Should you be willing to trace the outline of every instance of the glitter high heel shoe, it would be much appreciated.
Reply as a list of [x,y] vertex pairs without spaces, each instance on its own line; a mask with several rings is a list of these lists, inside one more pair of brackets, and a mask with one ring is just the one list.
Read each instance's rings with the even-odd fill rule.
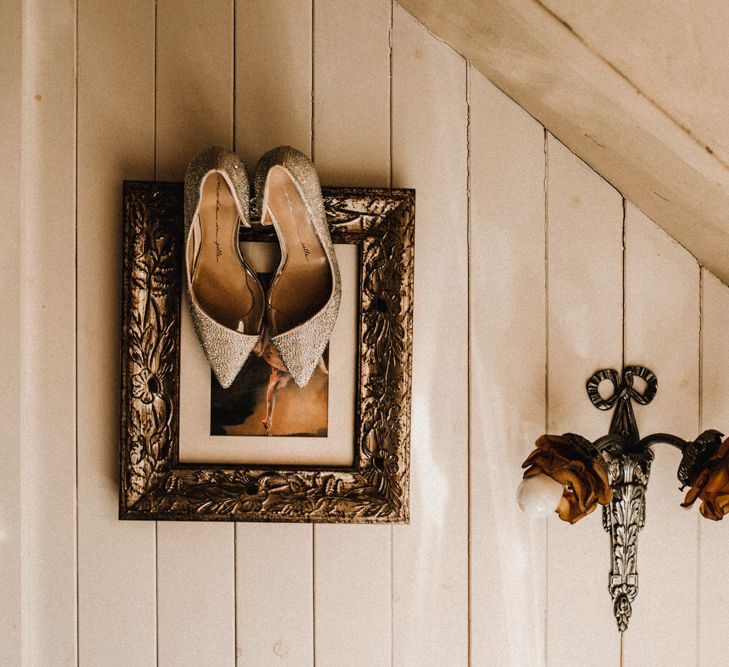
[[185,247],[188,303],[197,334],[214,373],[223,389],[229,387],[237,376],[260,337],[265,307],[264,293],[256,274],[246,263],[240,251],[238,236],[240,224],[249,226],[249,186],[245,167],[235,155],[216,147],[202,152],[189,163],[185,179]]
[[254,178],[263,225],[273,225],[281,248],[281,260],[267,293],[267,316],[270,340],[297,385],[302,388],[308,383],[326,348],[337,317],[341,296],[341,286],[338,266],[327,223],[319,181],[313,164],[307,156],[290,147],[279,147],[269,152],[259,161]]

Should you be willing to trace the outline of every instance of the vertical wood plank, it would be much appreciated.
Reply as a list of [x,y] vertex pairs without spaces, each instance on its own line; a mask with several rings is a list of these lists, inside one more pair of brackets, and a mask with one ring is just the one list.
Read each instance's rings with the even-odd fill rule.
[[214,144],[232,150],[233,134],[233,0],[211,0],[201,3],[190,0],[157,0],[157,81],[156,88],[157,122],[156,136],[157,150],[157,179],[162,180],[182,180],[188,163],[198,152]]
[[[314,152],[319,179],[328,184],[362,186],[388,186],[390,174],[390,42],[391,2],[386,0],[364,3],[358,0],[316,0],[314,17]],[[389,666],[391,654],[391,528],[386,526],[319,525],[314,527],[315,637],[316,663],[323,666]],[[366,632],[362,624],[363,613],[368,617]],[[357,98],[357,104],[349,104],[353,96]]]
[[471,503],[471,651],[473,665],[489,664],[498,655],[500,665],[543,665],[546,580],[546,522],[535,522],[519,511],[514,497],[521,478],[521,465],[545,427],[545,341],[544,132],[542,126],[474,70],[470,69],[470,334],[470,343]]
[[[213,144],[232,149],[233,101],[233,9],[231,0],[218,0],[208,2],[157,0],[157,178],[182,180],[188,162],[199,151]],[[158,653],[160,665],[218,665],[235,664],[235,619],[234,526],[229,524],[168,522],[157,524],[158,608]]]
[[20,356],[22,275],[21,270],[21,181],[19,167],[21,158],[22,6],[20,0],[0,4],[0,62],[4,63],[0,77],[3,93],[0,101],[0,167],[0,218],[5,221],[4,237],[0,249],[0,279],[3,285],[3,316],[0,320],[0,339],[3,343],[0,353],[0,416],[3,435],[0,452],[3,463],[0,467],[0,564],[0,589],[3,593],[0,609],[0,664],[19,664],[21,656],[21,560],[20,539],[21,531],[20,482],[21,460],[21,360]]
[[[627,362],[648,366],[658,377],[658,393],[650,405],[637,407],[636,416],[641,433],[666,432],[692,439],[698,434],[699,308],[699,268],[694,258],[632,205],[626,206],[625,294],[625,353]],[[658,444],[654,449],[656,455],[652,467],[646,499],[646,525],[638,537],[639,594],[634,604],[629,630],[624,636],[625,665],[667,664],[684,665],[696,664],[696,646],[698,518],[696,513],[681,510],[676,474],[681,456],[679,450]]]
[[[623,223],[622,198],[615,190],[559,142],[550,135],[547,142],[547,191],[548,399],[547,432],[552,433],[576,432],[591,440],[607,433],[610,421],[606,413],[596,410],[587,397],[584,384],[597,369],[622,367],[622,245]],[[609,539],[602,526],[599,508],[574,526],[552,517],[548,525],[547,661],[549,665],[616,665],[619,653],[619,638],[607,589],[609,569]]]
[[[236,4],[236,49],[235,144],[237,152],[251,170],[265,151],[277,145],[290,145],[311,154],[312,64],[312,6],[310,0],[291,2],[287,0],[255,0]],[[287,524],[251,524],[236,524],[237,630],[237,664],[255,667],[270,665],[306,665],[314,662],[313,577],[313,529],[311,525]]]
[[[125,179],[153,178],[154,162],[154,6],[147,0],[135,0],[126,4],[123,14],[100,0],[78,0],[78,126],[77,233],[78,319],[77,344],[78,437],[79,663],[109,665],[152,664],[156,661],[155,526],[151,522],[118,522],[119,316],[121,183]],[[129,602],[133,590],[134,604]]]
[[[727,386],[729,371],[729,288],[704,268],[702,272],[701,379],[701,421],[700,430],[715,428],[725,433],[729,430],[729,410]],[[726,610],[729,606],[729,576],[723,556],[727,543],[727,521],[714,522],[699,517],[699,556],[700,572],[697,608],[698,638],[698,665],[709,667],[725,662],[729,647],[725,628]],[[698,513],[698,500],[692,511]]]
[[390,177],[390,41],[391,0],[316,0],[314,17],[314,150],[317,169],[322,182],[344,186],[388,186]]
[[313,664],[314,645],[313,640],[312,528],[308,525],[278,524],[238,524],[236,528],[237,620],[237,664],[254,666],[277,665],[289,665],[293,666]]
[[75,116],[76,8],[74,2],[52,3],[29,1],[23,6],[23,89],[22,93],[23,153],[21,162],[23,231],[21,269],[24,283],[21,351],[23,386],[21,400],[21,447],[22,649],[22,662],[34,665],[71,665],[77,661],[76,630],[76,468],[75,331],[76,327],[75,272]]
[[287,144],[307,153],[311,151],[312,63],[312,0],[247,0],[236,4],[236,117],[235,138],[237,152],[249,168],[253,167],[264,152],[278,145]]
[[411,447],[411,524],[393,527],[393,660],[396,665],[462,665],[468,662],[468,466],[467,308],[467,118],[465,61],[444,44],[436,40],[398,5],[394,6],[392,108],[393,186],[416,188],[415,283],[413,366],[413,405]]

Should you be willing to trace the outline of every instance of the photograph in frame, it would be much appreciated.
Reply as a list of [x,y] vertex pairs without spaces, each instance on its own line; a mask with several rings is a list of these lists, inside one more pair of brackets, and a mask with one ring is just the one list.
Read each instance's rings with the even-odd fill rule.
[[[283,388],[284,400],[277,400],[273,416],[273,434],[267,436],[259,420],[249,432],[237,432],[241,401],[235,401],[252,368],[263,371],[253,389],[258,392],[258,414],[246,415],[246,422],[265,416],[267,379],[271,371],[267,364],[253,353],[229,390],[222,390],[214,378],[194,331],[189,313],[182,308],[180,376],[180,426],[179,459],[181,463],[307,465],[352,466],[354,461],[354,449],[357,358],[357,291],[358,259],[356,245],[335,244],[342,283],[342,299],[337,320],[326,354],[327,375],[318,368],[308,386],[300,390],[293,382]],[[277,257],[270,244],[248,243],[244,246],[245,256],[254,270],[268,272]],[[231,395],[232,413],[224,427],[230,430],[221,435],[212,415],[215,400],[223,394]],[[314,409],[324,416],[319,433],[300,432],[311,423],[308,402],[315,403]],[[323,384],[326,390],[324,398],[326,403],[316,391]],[[286,409],[292,409],[291,418],[287,421]],[[284,427],[294,427],[281,429],[277,420],[281,420]]]

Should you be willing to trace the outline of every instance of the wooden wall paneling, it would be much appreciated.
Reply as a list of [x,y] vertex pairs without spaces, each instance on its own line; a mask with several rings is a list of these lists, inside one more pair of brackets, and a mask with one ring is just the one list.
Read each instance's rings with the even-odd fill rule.
[[393,527],[393,660],[396,665],[463,665],[468,661],[468,406],[467,148],[466,63],[459,55],[433,37],[397,4],[394,8],[392,108],[393,186],[416,188],[415,279],[413,370],[413,404],[411,450],[411,525]]
[[287,144],[307,153],[311,153],[312,104],[312,0],[237,0],[236,7],[236,93],[235,139],[237,152],[251,170],[264,152],[278,145]]
[[22,255],[23,307],[20,354],[24,381],[21,398],[21,442],[22,654],[22,662],[33,665],[68,665],[77,661],[76,630],[76,376],[75,175],[76,19],[75,2],[45,3],[34,1],[23,4],[23,97],[22,101],[23,153],[21,158],[23,235],[21,239]]
[[3,243],[0,247],[0,276],[3,286],[3,316],[0,320],[0,339],[3,343],[0,353],[0,417],[3,435],[0,452],[3,463],[0,469],[0,563],[0,590],[4,591],[0,609],[0,636],[4,638],[0,648],[0,664],[19,664],[21,653],[21,546],[20,472],[21,468],[21,390],[22,382],[20,349],[22,317],[21,237],[22,233],[20,160],[21,156],[22,22],[22,3],[18,0],[0,4],[0,62],[4,62],[0,79],[4,93],[0,99],[0,174],[0,216],[5,222]]
[[[554,139],[548,137],[546,183],[541,127],[473,70],[467,79],[466,63],[395,4],[393,34],[389,1],[303,0],[185,2],[132,0],[121,19],[99,0],[53,5],[34,1],[2,5],[0,54],[4,54],[0,167],[9,174],[0,185],[0,211],[21,224],[9,228],[0,263],[9,298],[1,332],[9,355],[0,358],[5,401],[0,417],[9,436],[0,473],[0,580],[2,591],[0,664],[30,664],[302,664],[445,665],[484,664],[616,665],[619,641],[607,589],[609,541],[597,512],[576,525],[531,523],[514,508],[520,464],[546,420],[549,433],[572,430],[592,438],[606,432],[610,418],[589,404],[583,382],[598,367],[621,367],[624,334],[626,362],[648,365],[659,376],[659,394],[650,406],[636,410],[642,434],[662,429],[690,438],[699,432],[699,392],[703,427],[727,428],[723,384],[729,321],[729,289],[704,270],[701,375],[699,371],[699,270],[695,260],[631,205],[627,206],[624,292],[621,196]],[[235,147],[251,168],[264,150],[283,142],[313,153],[325,184],[388,185],[392,126],[393,186],[417,188],[411,525],[399,527],[117,522],[117,481],[119,198],[123,178],[154,178],[166,179],[181,180],[189,158],[210,144]],[[625,664],[718,664],[727,650],[723,629],[727,576],[719,558],[725,529],[679,507],[678,452],[659,446],[648,493],[647,524],[639,539],[640,591],[625,641]],[[544,393],[545,325],[548,392]]]
[[[729,288],[704,268],[702,274],[701,375],[701,419],[700,430],[715,428],[724,433],[729,433],[729,403],[727,399],[727,385],[729,371]],[[699,585],[697,607],[698,647],[696,664],[707,667],[720,664],[726,660],[728,644],[725,628],[726,610],[729,606],[729,576],[724,557],[728,536],[727,520],[715,522],[699,517]],[[691,511],[698,512],[699,500]]]
[[[231,0],[209,2],[157,0],[157,133],[157,177],[161,180],[182,180],[188,162],[199,151],[214,144],[230,149],[233,142],[233,6]],[[235,628],[234,525],[226,523],[207,523],[159,522],[157,529],[158,610],[158,648],[160,665],[232,665],[235,661]]]
[[470,185],[470,435],[471,653],[473,665],[489,664],[497,655],[501,665],[545,665],[544,632],[546,582],[546,522],[533,520],[519,511],[515,498],[522,474],[521,465],[545,427],[545,341],[544,128],[476,71],[470,69],[469,179]]
[[[547,330],[548,352],[547,433],[576,432],[591,440],[607,433],[610,423],[609,415],[596,409],[587,398],[585,383],[592,373],[602,368],[620,368],[622,360],[622,254],[623,218],[622,199],[616,191],[550,134],[547,143]],[[602,526],[600,509],[573,525],[552,518],[548,523],[547,663],[555,665],[615,665],[618,659],[619,637],[607,588],[609,569],[609,539]]]
[[[314,16],[314,115],[313,150],[320,180],[329,185],[388,186],[390,177],[390,35],[391,1],[386,0],[364,3],[358,0],[316,0]],[[315,643],[317,665],[380,666],[389,665],[391,656],[391,528],[387,526],[319,525],[314,527]],[[362,623],[363,611],[368,619],[365,630]],[[354,105],[344,101],[354,97],[358,100]]]
[[[287,0],[255,0],[236,3],[236,48],[235,147],[251,171],[263,152],[277,145],[290,145],[311,154],[312,110],[312,6],[310,0],[291,2]],[[237,630],[237,664],[255,667],[286,664],[294,666],[312,664],[314,659],[313,578],[313,527],[305,524],[249,524],[236,524]]]
[[[625,361],[648,366],[658,377],[658,393],[650,405],[635,409],[640,433],[667,432],[692,440],[699,432],[699,268],[695,259],[642,213],[629,204],[626,209],[625,260]],[[625,635],[624,653],[626,665],[666,664],[683,665],[695,664],[697,636],[698,513],[682,510],[676,475],[681,456],[677,449],[657,444],[646,499],[646,525],[639,537],[638,554],[639,590],[629,628]]]
[[[154,168],[154,6],[147,0],[128,2],[123,13],[104,10],[108,5],[98,0],[78,0],[78,59],[77,292],[78,479],[79,663],[108,665],[151,664],[156,661],[156,596],[155,525],[150,522],[118,522],[119,428],[120,226],[122,180],[153,178]],[[128,603],[133,588],[135,604]]]

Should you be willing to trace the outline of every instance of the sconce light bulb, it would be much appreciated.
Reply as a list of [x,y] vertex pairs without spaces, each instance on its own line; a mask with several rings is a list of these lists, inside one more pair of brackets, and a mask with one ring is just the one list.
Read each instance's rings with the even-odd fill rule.
[[545,474],[541,473],[523,480],[518,488],[517,495],[517,502],[522,511],[532,518],[545,518],[555,511],[561,499],[564,490],[562,485]]

